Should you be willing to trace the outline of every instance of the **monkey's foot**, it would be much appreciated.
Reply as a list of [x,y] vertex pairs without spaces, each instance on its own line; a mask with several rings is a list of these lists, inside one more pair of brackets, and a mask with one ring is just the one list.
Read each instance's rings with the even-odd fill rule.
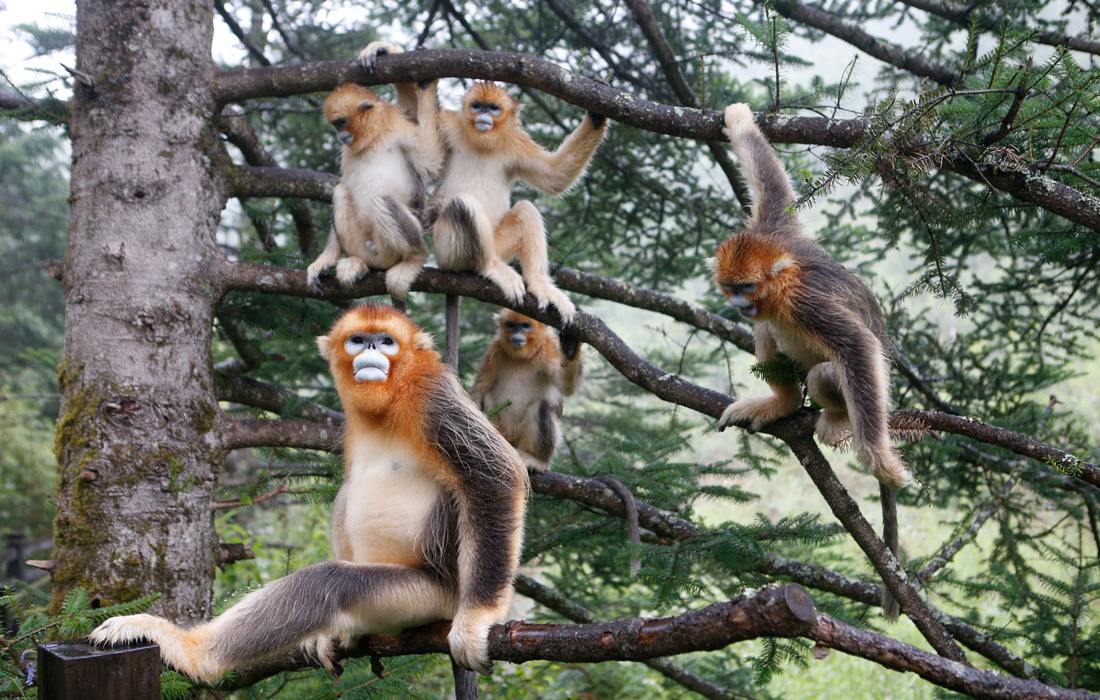
[[486,270],[482,274],[495,284],[504,294],[510,303],[521,304],[526,293],[526,289],[524,281],[520,274],[503,262],[498,262],[497,264],[493,264]]
[[413,283],[414,283],[421,271],[421,267],[417,265],[398,264],[386,271],[385,279],[387,291],[396,299],[402,301],[406,299]]
[[112,646],[144,640],[158,644],[163,662],[182,673],[202,682],[213,683],[229,669],[214,658],[209,650],[209,641],[201,631],[181,629],[168,620],[148,614],[138,614],[109,618],[88,635],[89,642],[96,646]]
[[316,261],[307,267],[307,285],[313,292],[321,292],[321,279],[325,271],[333,268],[333,264],[322,261]]
[[339,676],[343,670],[342,666],[336,661],[336,640],[325,631],[303,640],[299,646],[305,656],[314,660],[335,676]]
[[747,427],[754,431],[769,423],[793,412],[798,406],[792,408],[775,396],[741,399],[731,404],[726,408],[716,424],[716,428],[720,432],[731,425]]
[[338,281],[345,286],[352,286],[368,269],[366,263],[358,258],[350,257],[339,260],[336,264],[336,276]]
[[741,103],[736,103],[728,106],[725,110],[724,114],[725,132],[727,137],[732,142],[755,129],[755,121],[752,113],[748,105]]
[[548,280],[528,280],[527,288],[538,300],[540,309],[545,309],[548,304],[552,304],[558,311],[563,321],[563,325],[567,326],[571,324],[576,312],[576,307],[569,298]]
[[376,66],[376,61],[378,56],[401,53],[402,49],[392,43],[383,41],[375,41],[367,45],[359,54],[357,58],[357,62],[364,70],[373,71]]
[[459,610],[454,619],[448,637],[448,641],[452,657],[462,666],[486,674],[491,671],[492,665],[488,652],[488,632],[497,615],[493,611],[486,609],[474,609],[472,610]]
[[815,431],[819,439],[823,443],[833,447],[837,447],[851,438],[850,424],[846,416],[835,416],[824,410],[819,416],[816,424]]

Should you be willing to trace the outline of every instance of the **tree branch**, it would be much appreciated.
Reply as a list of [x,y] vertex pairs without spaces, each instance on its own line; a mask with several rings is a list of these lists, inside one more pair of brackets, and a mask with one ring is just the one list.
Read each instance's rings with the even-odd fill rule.
[[[635,19],[647,40],[677,98],[682,105],[693,108],[699,107],[698,98],[679,70],[673,49],[663,34],[660,25],[649,4],[644,0],[627,0]],[[727,179],[736,198],[745,212],[750,211],[752,199],[747,184],[730,155],[730,150],[724,145],[708,140],[707,148]]]
[[334,429],[340,429],[343,425],[343,414],[315,403],[304,401],[294,393],[265,382],[248,377],[226,373],[214,373],[216,395],[218,399],[258,408],[282,415],[299,417],[323,423]]
[[[1005,16],[974,5],[960,6],[947,2],[938,2],[934,0],[901,0],[904,4],[938,16],[968,28],[973,20],[984,31],[998,32],[1007,20]],[[1063,46],[1075,50],[1100,55],[1100,41],[1085,37],[1078,37],[1050,31],[1033,31],[1033,39],[1039,43],[1054,46]]]
[[[517,663],[534,660],[569,662],[635,661],[696,651],[716,650],[737,642],[763,637],[804,638],[814,640],[823,646],[866,659],[898,671],[915,673],[939,686],[981,698],[1096,698],[1086,691],[1055,688],[1033,680],[1016,679],[985,670],[971,668],[870,631],[857,628],[817,612],[811,598],[800,586],[791,584],[748,591],[735,599],[676,616],[656,619],[634,618],[587,624],[561,625],[513,622],[491,628],[489,638],[489,654],[492,659]],[[390,656],[448,652],[447,623],[436,623],[394,636],[373,635],[362,638],[347,656]],[[252,668],[239,670],[226,688],[246,687],[276,673],[311,665],[301,655],[286,655]]]
[[[558,613],[573,622],[588,623],[597,622],[598,618],[586,608],[530,577],[520,574],[515,578],[515,591]],[[645,659],[641,663],[657,671],[668,678],[701,695],[712,700],[732,700],[735,696],[731,691],[707,680],[664,658]]]
[[228,450],[257,447],[289,447],[321,450],[333,452],[338,449],[341,431],[326,424],[313,421],[291,420],[239,419],[219,416],[216,427],[222,448]]
[[919,54],[884,41],[857,27],[844,22],[842,18],[813,6],[800,3],[795,0],[773,0],[772,7],[785,17],[818,29],[847,42],[867,54],[886,63],[949,87],[955,85],[960,78],[956,72],[944,66],[933,63]]
[[227,174],[231,194],[238,198],[261,197],[271,197],[309,199],[330,203],[335,185],[339,183],[339,177],[333,174],[310,170],[262,166],[236,165]]

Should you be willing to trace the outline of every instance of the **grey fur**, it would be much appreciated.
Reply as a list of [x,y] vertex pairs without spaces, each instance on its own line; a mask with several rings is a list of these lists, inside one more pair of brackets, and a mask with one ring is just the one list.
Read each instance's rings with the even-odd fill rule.
[[481,268],[485,252],[482,248],[473,214],[461,200],[453,200],[440,212],[437,223],[443,223],[452,229],[454,238],[454,247],[447,265],[448,269],[461,270],[476,270]]
[[384,196],[383,200],[391,216],[397,224],[409,250],[427,252],[421,233],[421,225],[418,219],[405,207],[401,205],[389,196]]
[[547,401],[541,401],[538,407],[536,432],[537,440],[533,456],[545,462],[550,462],[557,446],[557,430],[554,407]]

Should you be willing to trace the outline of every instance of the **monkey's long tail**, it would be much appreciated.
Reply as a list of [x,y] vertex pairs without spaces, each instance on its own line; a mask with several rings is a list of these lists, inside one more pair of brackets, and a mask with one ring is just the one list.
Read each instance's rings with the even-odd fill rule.
[[[897,494],[895,490],[886,484],[880,483],[880,497],[883,521],[883,539],[887,547],[898,561],[900,565],[897,507]],[[900,613],[900,604],[884,583],[882,587],[881,603],[886,619],[893,621],[897,619]]]
[[457,374],[459,370],[459,350],[460,296],[448,293],[445,298],[445,361]]
[[[640,544],[640,529],[636,499],[628,488],[618,480],[607,476],[600,476],[595,479],[609,487],[623,501],[628,527],[628,539],[635,548]],[[640,561],[636,553],[631,556],[629,566],[630,576],[636,576],[640,569]]]
[[198,680],[211,684],[229,670],[301,645],[331,671],[336,669],[332,644],[335,637],[347,638],[365,632],[373,622],[398,629],[449,616],[447,596],[435,578],[420,570],[388,565],[357,565],[346,562],[330,561],[301,569],[248,595],[216,619],[186,630],[162,618],[150,615],[135,615],[110,618],[88,636],[93,644],[110,645],[145,639],[159,644],[163,662]]

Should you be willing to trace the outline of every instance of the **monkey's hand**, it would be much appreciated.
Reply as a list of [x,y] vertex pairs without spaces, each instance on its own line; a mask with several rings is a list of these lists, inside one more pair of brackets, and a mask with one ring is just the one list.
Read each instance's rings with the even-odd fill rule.
[[332,265],[325,264],[323,260],[318,260],[308,266],[307,271],[307,282],[309,289],[315,293],[321,293],[323,285],[322,281],[326,274],[333,269]]
[[580,348],[581,342],[579,338],[570,332],[564,331],[559,335],[559,340],[562,352],[565,357],[570,360],[575,359]]
[[728,106],[724,113],[724,131],[728,139],[732,142],[736,141],[757,129],[753,114],[747,104],[741,103],[736,103]]
[[587,115],[594,128],[599,129],[603,128],[607,124],[607,119],[606,115],[591,111],[587,111]]
[[493,666],[488,653],[488,633],[495,617],[490,611],[483,609],[464,609],[460,608],[452,622],[448,638],[451,655],[460,665],[487,675]]
[[371,43],[360,52],[357,58],[357,62],[362,69],[372,72],[375,70],[377,58],[384,55],[401,53],[402,49],[391,42],[379,41],[371,42]]

